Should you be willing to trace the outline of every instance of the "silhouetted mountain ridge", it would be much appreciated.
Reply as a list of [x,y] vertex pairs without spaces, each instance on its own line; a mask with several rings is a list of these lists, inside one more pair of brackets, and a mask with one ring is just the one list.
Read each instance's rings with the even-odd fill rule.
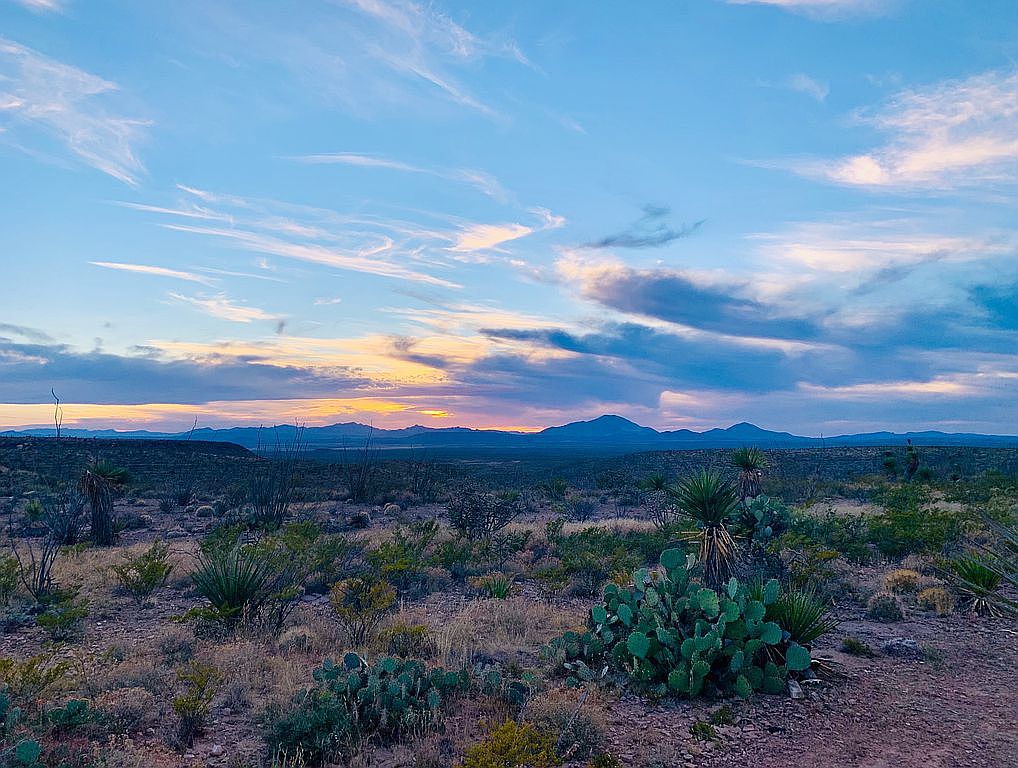
[[[1018,445],[1018,436],[922,431],[901,433],[877,432],[820,438],[764,429],[748,422],[697,432],[687,429],[660,431],[643,426],[617,415],[610,414],[531,432],[475,429],[463,427],[430,427],[418,425],[389,431],[354,422],[304,428],[301,439],[312,449],[362,449],[366,446],[382,450],[432,449],[465,453],[499,451],[518,452],[555,452],[622,453],[643,450],[667,450],[724,448],[752,445],[765,448],[805,448],[831,446],[901,446],[909,439],[917,445],[1001,447]],[[140,430],[131,431],[64,429],[62,434],[67,437],[94,437],[128,439],[187,439],[235,443],[250,449],[269,451],[292,443],[296,434],[295,425],[280,425],[272,427],[201,428],[191,432],[169,433]],[[39,429],[0,432],[4,435],[52,436],[53,429]]]

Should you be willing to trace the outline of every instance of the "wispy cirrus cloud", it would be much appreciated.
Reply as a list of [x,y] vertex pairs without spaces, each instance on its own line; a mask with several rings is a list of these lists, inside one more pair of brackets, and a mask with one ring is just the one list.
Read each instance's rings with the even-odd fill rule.
[[63,10],[66,4],[61,0],[13,0],[29,10],[40,12],[58,12]]
[[544,230],[559,228],[565,224],[565,219],[545,209],[532,209],[531,213],[539,217],[541,223],[534,225],[526,225],[519,223],[485,224],[471,224],[461,227],[456,235],[454,244],[448,250],[458,253],[474,253],[498,249],[505,244]]
[[378,155],[346,152],[297,156],[292,159],[307,164],[338,164],[359,167],[384,169],[431,176],[468,185],[501,202],[507,202],[509,195],[495,176],[481,170],[469,168],[452,168],[430,167],[408,163]]
[[804,73],[796,73],[789,77],[787,85],[791,90],[808,95],[819,102],[823,102],[829,94],[830,88],[828,84],[810,76]]
[[145,170],[136,152],[136,146],[143,140],[149,121],[126,117],[109,108],[118,90],[116,84],[72,66],[58,61],[10,40],[0,38],[0,131],[14,144],[28,151],[48,151],[40,142],[40,135],[48,137],[80,161],[132,186]]
[[873,14],[886,13],[896,4],[895,0],[724,0],[730,5],[763,5],[776,7],[792,12],[806,15],[823,20],[835,20],[849,16],[860,14]]
[[928,87],[902,90],[879,109],[857,114],[858,121],[888,136],[888,142],[870,151],[825,162],[802,163],[801,172],[841,184],[859,187],[940,190],[985,183],[1013,183],[1018,165],[1018,71],[991,71],[960,80],[944,81]]
[[209,297],[193,297],[171,292],[166,295],[177,302],[189,305],[213,317],[239,323],[249,323],[259,320],[269,320],[278,321],[279,317],[259,308],[238,304],[222,293]]
[[102,268],[175,279],[207,285],[212,285],[211,278],[190,272],[157,266],[115,262],[92,261],[91,264]]

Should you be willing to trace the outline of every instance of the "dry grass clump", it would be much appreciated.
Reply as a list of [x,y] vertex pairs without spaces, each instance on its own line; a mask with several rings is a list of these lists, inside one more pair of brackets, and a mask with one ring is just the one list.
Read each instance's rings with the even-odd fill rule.
[[919,592],[917,596],[917,602],[920,608],[927,610],[933,610],[940,616],[947,616],[954,612],[956,608],[956,602],[952,593],[943,587],[929,587]]
[[891,571],[884,576],[884,587],[886,591],[899,594],[904,593],[913,593],[917,591],[922,583],[924,577],[917,571],[903,568],[899,568]]
[[867,616],[872,620],[884,623],[890,623],[901,621],[905,616],[900,602],[894,594],[887,592],[879,592],[870,599],[867,606]]
[[108,718],[119,728],[125,731],[135,730],[157,723],[163,715],[163,707],[152,692],[142,687],[126,687],[106,691],[96,698],[94,708]]
[[578,623],[580,616],[531,597],[520,596],[502,600],[496,599],[480,600],[470,604],[461,612],[439,626],[433,628],[437,659],[442,666],[453,668],[471,665],[479,654],[505,656],[518,660],[529,655],[556,636]]
[[557,740],[559,754],[569,760],[583,760],[600,751],[604,746],[607,725],[605,715],[595,702],[590,700],[587,692],[557,688],[542,693],[527,705],[524,718],[542,732],[550,735]]
[[307,685],[309,663],[303,655],[286,655],[276,652],[269,646],[259,641],[243,639],[232,642],[210,646],[200,652],[199,657],[202,661],[219,669],[225,676],[219,691],[225,705],[235,709],[259,708],[270,703],[282,703],[288,701],[294,693]]

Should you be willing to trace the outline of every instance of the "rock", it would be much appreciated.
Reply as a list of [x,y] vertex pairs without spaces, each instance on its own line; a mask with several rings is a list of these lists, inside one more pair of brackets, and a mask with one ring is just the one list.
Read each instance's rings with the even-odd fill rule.
[[796,700],[804,698],[804,692],[797,680],[789,679],[787,683],[788,690],[790,697],[794,700]]
[[209,752],[210,755],[214,757],[218,757],[223,755],[225,751],[223,746],[219,744],[213,744]]
[[914,639],[906,638],[894,638],[884,643],[881,650],[887,655],[900,658],[915,659],[923,659],[925,655],[924,651]]
[[385,505],[382,511],[383,514],[391,516],[398,516],[402,513],[402,509],[398,504],[390,503]]

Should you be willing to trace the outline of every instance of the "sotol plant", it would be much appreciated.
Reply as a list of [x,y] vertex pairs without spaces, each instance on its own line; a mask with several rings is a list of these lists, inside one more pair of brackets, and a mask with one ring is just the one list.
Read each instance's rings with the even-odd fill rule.
[[637,687],[657,696],[670,694],[693,697],[703,694],[749,696],[755,691],[780,694],[790,673],[806,671],[812,662],[809,650],[797,642],[777,623],[766,619],[767,609],[781,597],[780,584],[773,580],[764,585],[760,600],[754,598],[733,577],[720,592],[689,581],[689,565],[683,552],[671,548],[660,555],[664,573],[652,573],[643,568],[634,574],[633,586],[625,588],[610,583],[605,589],[604,602],[592,608],[587,633],[567,633],[553,644],[565,654],[566,665],[579,679],[592,679],[595,675],[591,668],[608,667],[624,672]]

